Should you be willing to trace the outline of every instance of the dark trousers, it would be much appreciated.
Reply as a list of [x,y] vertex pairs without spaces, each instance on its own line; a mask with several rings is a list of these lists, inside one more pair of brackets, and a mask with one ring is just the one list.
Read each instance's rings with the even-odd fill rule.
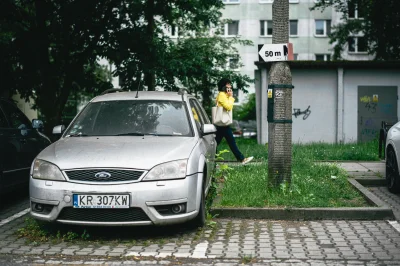
[[236,142],[231,129],[230,126],[216,126],[217,130],[216,137],[217,144],[218,146],[224,137],[225,137],[226,140],[232,152],[238,161],[243,161],[244,157],[242,153],[239,150],[236,144]]

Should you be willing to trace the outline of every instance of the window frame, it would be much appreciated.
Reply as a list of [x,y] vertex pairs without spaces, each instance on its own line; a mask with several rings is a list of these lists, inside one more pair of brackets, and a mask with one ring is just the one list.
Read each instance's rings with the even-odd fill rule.
[[[331,23],[331,20],[317,19],[315,19],[314,22],[314,36],[317,37],[328,37],[331,31],[331,25],[329,27],[329,33],[328,30],[328,20],[330,25]],[[317,34],[317,21],[322,21],[323,23],[323,34]]]
[[235,4],[240,4],[240,0],[222,0],[223,4],[233,5],[232,4],[234,5]]
[[351,17],[350,14],[350,8],[348,4],[348,19],[364,19],[364,17],[360,17],[359,15],[359,11],[358,4],[357,2],[355,5],[354,3],[354,17]]
[[[273,3],[274,0],[259,0],[259,3],[262,4],[269,4]],[[299,0],[289,0],[289,3],[299,3]]]
[[[315,54],[315,61],[322,61],[320,62],[325,61],[331,61],[331,54]],[[323,59],[321,60],[317,60],[317,56],[323,56]]]
[[[349,36],[348,39],[347,43],[348,47],[347,49],[349,54],[368,54],[368,49],[367,49],[364,51],[359,51],[358,42],[359,38],[364,38],[364,36]],[[350,51],[349,39],[354,39],[354,43],[355,51]]]
[[[268,25],[269,23],[273,24],[273,21],[271,20],[260,20],[260,37],[271,37],[273,36],[271,32],[270,36],[268,33],[268,28],[269,30]],[[261,33],[261,24],[264,24],[264,30],[265,34],[263,36]]]
[[[179,37],[179,27],[175,25],[168,25],[167,28],[167,34],[170,38],[174,38],[174,39]],[[172,34],[172,33],[175,29],[175,34]]]
[[[240,20],[231,20],[231,22],[228,22],[224,24],[224,32],[223,36],[226,37],[235,37],[240,35]],[[238,26],[237,24],[237,34],[233,35],[229,35],[229,25],[232,24],[234,23],[232,22],[237,22]]]
[[[299,29],[298,24],[298,20],[289,20],[289,37],[298,37],[298,31]],[[295,21],[296,23],[296,34],[291,34],[290,27],[290,23]]]

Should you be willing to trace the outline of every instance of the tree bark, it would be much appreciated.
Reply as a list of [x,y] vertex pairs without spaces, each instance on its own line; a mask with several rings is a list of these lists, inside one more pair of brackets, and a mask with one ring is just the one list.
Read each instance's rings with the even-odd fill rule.
[[[284,182],[291,183],[292,153],[292,92],[292,88],[273,88],[274,98],[274,117],[275,122],[268,122],[268,178],[269,186],[276,186]],[[272,42],[275,44],[280,43],[288,43],[289,35],[289,0],[275,0],[273,4],[272,17],[273,15],[273,38]],[[290,68],[287,62],[273,62],[268,75],[268,84],[283,85],[292,85],[292,78]]]

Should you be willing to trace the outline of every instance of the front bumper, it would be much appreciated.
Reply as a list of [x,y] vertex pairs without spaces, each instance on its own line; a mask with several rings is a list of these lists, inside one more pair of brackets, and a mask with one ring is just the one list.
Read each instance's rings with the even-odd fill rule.
[[[200,203],[202,172],[194,175],[188,176],[184,179],[148,182],[139,182],[124,184],[85,184],[68,182],[50,181],[41,180],[30,178],[30,187],[31,215],[36,219],[51,222],[58,222],[71,224],[92,225],[113,225],[117,226],[126,225],[148,225],[153,224],[158,225],[182,223],[197,216]],[[72,202],[73,194],[128,194],[130,198],[130,209],[75,209]],[[181,203],[186,204],[186,212],[181,214],[165,215],[160,214],[156,209],[157,206],[178,204]],[[140,218],[127,221],[126,217],[122,220],[118,220],[118,212],[126,213],[120,210],[127,210],[141,213]],[[38,203],[48,207],[48,212],[42,213],[34,210],[33,206]],[[102,220],[102,213],[109,215],[108,220]],[[79,219],[79,212],[86,215],[85,219]],[[65,212],[75,214],[65,219]],[[93,213],[93,218],[88,217],[89,213]],[[116,221],[112,221],[111,217],[115,216]]]

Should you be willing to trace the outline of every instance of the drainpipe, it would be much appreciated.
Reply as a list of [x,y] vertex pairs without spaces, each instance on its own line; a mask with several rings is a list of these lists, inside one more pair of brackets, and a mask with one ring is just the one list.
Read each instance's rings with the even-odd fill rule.
[[342,67],[339,67],[337,70],[338,75],[337,98],[337,132],[336,143],[344,143],[344,71]]

